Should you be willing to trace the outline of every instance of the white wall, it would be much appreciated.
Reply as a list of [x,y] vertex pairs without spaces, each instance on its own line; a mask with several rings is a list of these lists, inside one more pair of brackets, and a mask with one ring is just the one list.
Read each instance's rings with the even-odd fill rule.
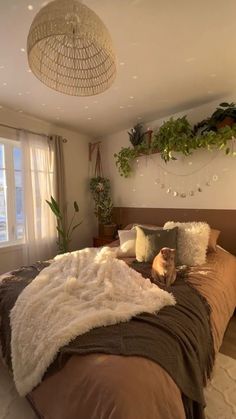
[[[80,248],[92,245],[92,238],[95,231],[96,225],[90,200],[90,195],[88,192],[89,174],[88,161],[88,146],[89,138],[85,135],[52,125],[44,121],[19,113],[5,109],[0,109],[0,122],[22,128],[34,130],[38,132],[51,133],[57,134],[67,138],[68,142],[64,146],[66,185],[66,197],[69,207],[68,215],[70,218],[73,208],[73,201],[77,199],[80,209],[80,216],[83,221],[82,225],[75,231],[71,245],[71,250]],[[22,263],[22,251],[21,247],[0,248],[0,273],[19,267]],[[0,128],[0,135],[3,135],[4,130]]]
[[[209,152],[205,150],[194,152],[193,156],[186,158],[178,155],[178,161],[173,161],[166,164],[161,159],[159,155],[138,158],[138,163],[135,162],[135,169],[133,175],[127,179],[121,177],[115,165],[114,153],[119,152],[122,146],[126,147],[130,144],[129,141],[127,131],[122,131],[103,139],[102,147],[105,175],[109,176],[111,181],[115,206],[167,208],[215,208],[236,209],[236,203],[235,185],[236,179],[236,157],[225,156],[222,151],[213,152]],[[209,116],[220,102],[218,101],[174,115],[175,117],[187,115],[191,123],[195,123]],[[169,118],[169,116],[161,120],[151,121],[145,125],[153,129],[160,127],[162,121]],[[177,191],[181,193],[186,193],[186,198],[180,197],[174,197],[172,193],[166,193],[170,187],[172,191]],[[194,196],[189,195],[191,191],[197,190],[199,184],[203,192],[194,192]],[[224,100],[234,100],[231,98],[226,98]],[[162,190],[161,185],[165,185]],[[206,185],[209,181],[210,186]]]

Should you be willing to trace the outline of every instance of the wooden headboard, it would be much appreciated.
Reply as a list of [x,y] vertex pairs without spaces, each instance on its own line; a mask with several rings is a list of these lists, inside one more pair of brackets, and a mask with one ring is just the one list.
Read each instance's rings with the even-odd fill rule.
[[166,221],[178,221],[182,222],[193,221],[205,221],[213,228],[220,230],[221,232],[218,242],[219,244],[231,253],[236,255],[236,210],[212,209],[191,209],[147,208],[118,207],[114,207],[114,217],[117,224],[124,226],[133,223],[140,223],[153,224],[163,226]]

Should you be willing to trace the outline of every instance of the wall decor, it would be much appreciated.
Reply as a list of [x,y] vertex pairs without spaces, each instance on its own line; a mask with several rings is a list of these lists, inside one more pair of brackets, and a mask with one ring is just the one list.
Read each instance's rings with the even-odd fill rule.
[[[114,154],[116,161],[116,165],[121,176],[126,178],[130,176],[132,172],[135,159],[140,156],[160,153],[160,156],[166,163],[171,160],[177,160],[175,153],[180,153],[184,156],[189,156],[196,150],[200,149],[213,150],[223,150],[226,155],[231,155],[236,156],[236,152],[234,148],[234,141],[229,142],[236,137],[236,123],[226,115],[231,113],[236,115],[236,109],[234,104],[227,104],[223,103],[216,111],[219,119],[221,119],[220,124],[213,129],[209,129],[199,130],[199,124],[192,128],[186,116],[177,119],[171,118],[163,123],[159,129],[155,132],[150,141],[144,141],[139,144],[132,147],[123,147],[119,152]],[[213,114],[216,119],[216,112]]]
[[[211,166],[218,156],[218,152],[217,154],[213,153],[215,154],[206,162],[200,167],[194,169],[190,171],[186,171],[185,173],[180,173],[168,170],[166,167],[164,169],[159,163],[158,168],[157,176],[154,182],[159,188],[163,190],[168,194],[176,198],[184,198],[193,197],[200,193],[205,192],[208,188],[213,186],[219,181],[223,174],[215,173],[214,169]],[[188,166],[192,168],[193,161],[189,161]]]
[[[230,170],[227,165],[222,164],[222,154],[218,149],[209,153],[197,153],[196,158],[192,159],[191,156],[187,157],[183,157],[178,160],[179,164],[177,166],[175,161],[167,165],[155,155],[149,155],[148,158],[137,158],[134,163],[134,169],[135,173],[128,183],[130,192],[130,204],[135,205],[137,197],[146,196],[150,196],[150,202],[157,202],[160,197],[170,203],[170,199],[179,201],[186,199],[199,198],[205,200],[198,195],[209,196],[217,190],[218,191],[223,187],[226,180],[229,176]],[[151,194],[144,192],[145,184],[148,184],[148,188]],[[234,162],[233,158],[229,158],[231,167]],[[143,202],[147,204],[148,200]],[[140,202],[138,205],[143,206]]]

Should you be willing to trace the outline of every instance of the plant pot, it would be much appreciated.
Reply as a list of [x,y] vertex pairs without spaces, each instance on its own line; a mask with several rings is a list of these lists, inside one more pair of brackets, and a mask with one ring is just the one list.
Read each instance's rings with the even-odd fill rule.
[[116,224],[109,224],[105,225],[99,224],[99,236],[110,237],[110,238],[114,237],[116,230],[117,227]]
[[222,128],[225,126],[228,126],[233,127],[231,126],[235,124],[235,120],[231,117],[225,117],[223,121],[222,119],[222,121],[217,123],[216,125],[217,129]]
[[100,223],[98,225],[98,235],[99,237],[103,237],[104,235],[104,227],[103,229],[104,225]]

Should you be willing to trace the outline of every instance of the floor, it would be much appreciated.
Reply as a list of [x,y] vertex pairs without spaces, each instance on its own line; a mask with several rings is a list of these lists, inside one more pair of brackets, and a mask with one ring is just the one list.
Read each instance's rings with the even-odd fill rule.
[[230,322],[225,333],[224,339],[222,345],[220,349],[220,352],[226,355],[235,359],[236,359],[236,312],[230,321]]

